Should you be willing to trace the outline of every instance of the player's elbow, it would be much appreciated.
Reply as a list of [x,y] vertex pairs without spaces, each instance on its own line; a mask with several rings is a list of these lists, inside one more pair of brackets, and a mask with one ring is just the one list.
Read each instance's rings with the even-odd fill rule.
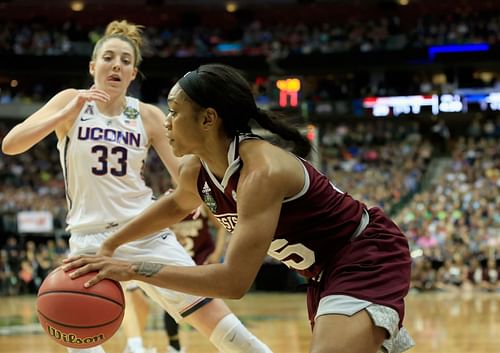
[[242,290],[232,290],[228,292],[226,297],[229,299],[233,300],[240,299],[246,294],[246,291]]
[[20,154],[24,152],[29,149],[26,145],[18,135],[16,127],[8,133],[3,139],[1,149],[2,147],[2,153],[6,155],[15,155]]
[[13,155],[17,154],[17,151],[15,149],[15,147],[11,140],[7,135],[3,140],[2,143],[2,153],[6,155]]
[[227,299],[241,299],[248,291],[251,285],[252,284],[248,285],[244,283],[234,283],[229,289],[226,294]]

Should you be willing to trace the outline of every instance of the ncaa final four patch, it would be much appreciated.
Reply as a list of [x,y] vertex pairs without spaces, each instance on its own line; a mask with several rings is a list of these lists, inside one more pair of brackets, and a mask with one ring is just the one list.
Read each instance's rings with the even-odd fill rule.
[[139,111],[133,107],[127,106],[124,110],[123,114],[128,118],[128,119],[133,120],[137,119],[139,115]]
[[206,181],[202,189],[203,198],[204,202],[211,211],[211,212],[215,213],[217,209],[217,205],[215,200],[211,194],[211,189],[208,185]]

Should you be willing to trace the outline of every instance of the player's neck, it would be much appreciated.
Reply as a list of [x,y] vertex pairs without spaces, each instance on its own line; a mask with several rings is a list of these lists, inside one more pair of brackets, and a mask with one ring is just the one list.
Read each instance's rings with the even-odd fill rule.
[[99,111],[101,113],[109,117],[112,117],[120,115],[124,110],[126,105],[126,100],[124,96],[120,96],[118,97],[112,97],[109,102],[105,103],[96,101],[96,104]]
[[230,139],[221,142],[220,140],[216,143],[207,144],[204,152],[199,154],[200,159],[204,161],[210,170],[217,178],[222,179],[228,167],[228,160],[227,156],[231,140]]

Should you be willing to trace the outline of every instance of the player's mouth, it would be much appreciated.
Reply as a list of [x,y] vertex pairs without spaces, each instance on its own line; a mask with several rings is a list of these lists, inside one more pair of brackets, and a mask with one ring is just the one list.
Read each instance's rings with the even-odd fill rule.
[[117,83],[121,82],[121,78],[120,76],[116,74],[111,74],[113,75],[109,75],[106,80],[109,82],[119,82]]

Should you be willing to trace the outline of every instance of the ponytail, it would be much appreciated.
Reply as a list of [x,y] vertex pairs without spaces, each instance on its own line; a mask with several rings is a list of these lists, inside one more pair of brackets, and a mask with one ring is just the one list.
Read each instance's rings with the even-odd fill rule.
[[304,158],[308,155],[311,150],[311,143],[306,137],[301,134],[299,130],[285,123],[280,119],[280,115],[276,113],[258,108],[257,109],[257,113],[254,118],[260,126],[279,136],[285,140],[293,142],[294,146],[293,152],[297,155]]
[[219,64],[207,64],[201,66],[197,69],[189,72],[177,82],[189,98],[200,107],[206,108],[211,107],[216,111],[223,121],[223,128],[228,137],[234,137],[240,134],[250,132],[250,120],[254,119],[262,127],[286,140],[294,143],[295,147],[293,152],[299,156],[303,157],[307,156],[311,149],[311,145],[308,139],[301,134],[297,129],[283,122],[280,116],[276,113],[259,109],[256,105],[249,83],[239,71],[230,66]]

